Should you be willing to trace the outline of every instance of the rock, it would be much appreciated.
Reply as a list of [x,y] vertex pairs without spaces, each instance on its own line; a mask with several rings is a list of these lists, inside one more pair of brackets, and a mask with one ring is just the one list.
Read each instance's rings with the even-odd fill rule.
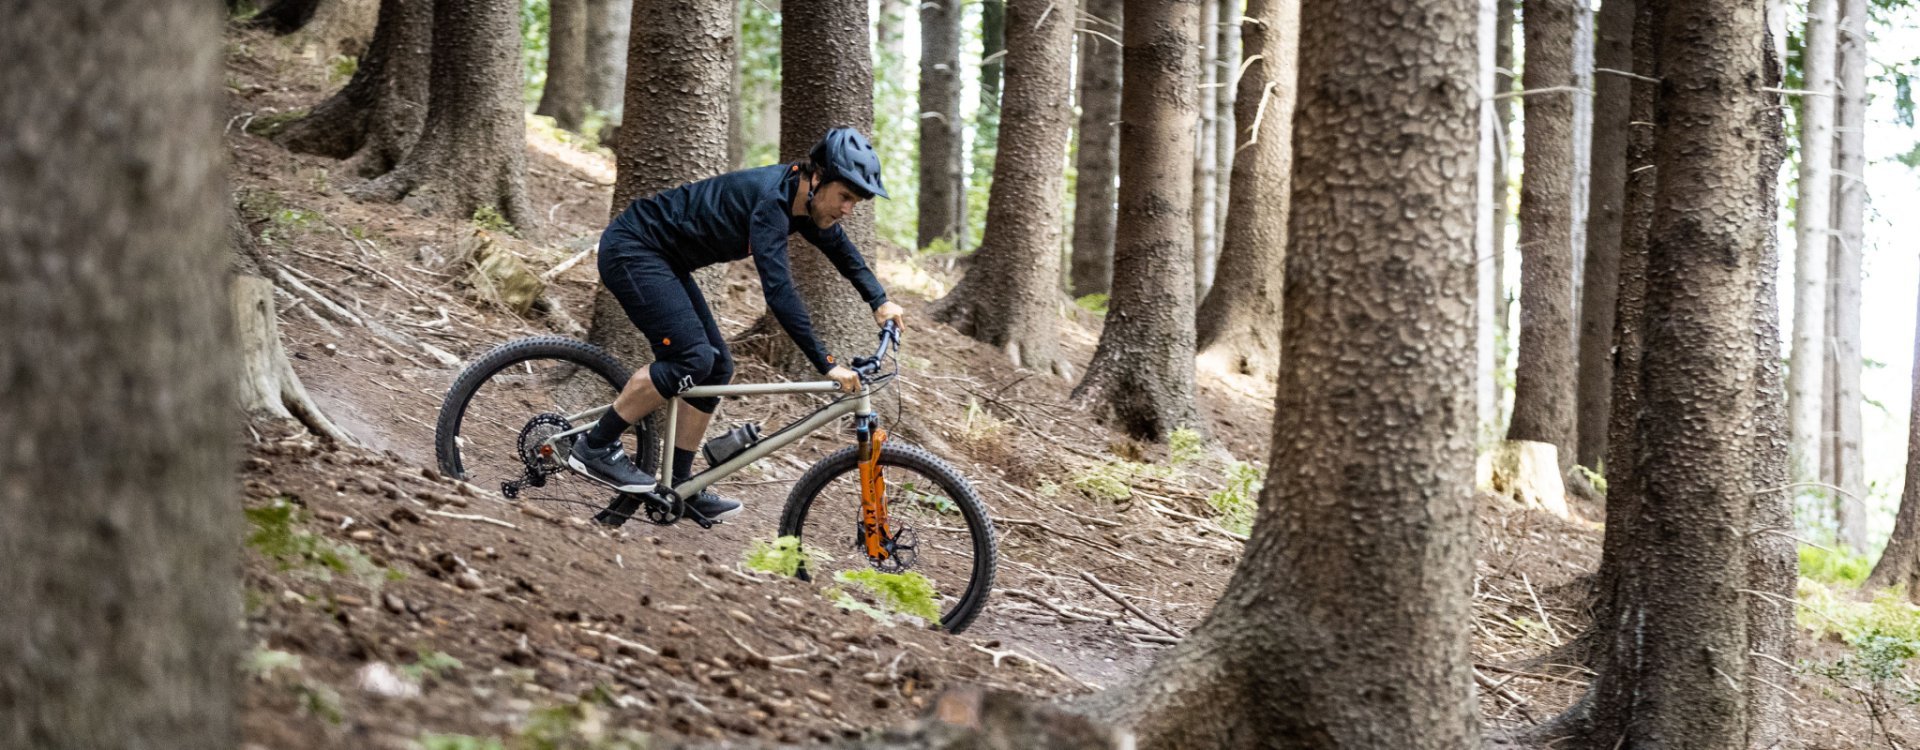
[[356,672],[356,684],[362,689],[370,693],[390,698],[408,698],[417,696],[421,693],[420,686],[384,662],[371,662]]
[[877,686],[885,686],[891,683],[891,679],[887,674],[880,672],[868,672],[862,675],[862,680],[869,684]]
[[409,508],[403,507],[398,507],[389,513],[389,519],[395,522],[404,522],[418,524],[423,522],[422,517]]
[[335,602],[339,605],[347,607],[364,607],[368,603],[363,599],[350,595],[341,594],[333,597]]
[[750,626],[756,623],[756,619],[744,611],[737,609],[729,609],[725,612],[728,616],[737,621]]
[[421,476],[430,481],[438,482],[441,478],[439,472],[432,467],[421,467]]
[[520,513],[527,516],[542,520],[553,521],[555,516],[537,507],[527,504],[522,504],[517,506]]
[[833,697],[828,693],[815,689],[807,689],[806,696],[815,701],[824,705],[832,705],[833,701]]
[[668,635],[678,637],[691,637],[698,632],[684,621],[676,620],[668,627]]
[[405,601],[396,595],[391,593],[387,593],[382,595],[382,604],[388,611],[394,614],[404,614],[407,610],[407,605]]
[[370,529],[359,529],[349,533],[349,538],[354,541],[365,542],[375,541],[378,537],[377,533]]
[[484,586],[484,582],[474,570],[467,569],[456,575],[454,581],[461,588],[469,590],[478,590]]

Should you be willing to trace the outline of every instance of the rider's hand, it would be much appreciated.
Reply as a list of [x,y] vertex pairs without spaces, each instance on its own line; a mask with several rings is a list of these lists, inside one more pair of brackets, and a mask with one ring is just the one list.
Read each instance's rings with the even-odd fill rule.
[[887,301],[873,311],[877,325],[883,326],[890,320],[894,322],[897,327],[903,328],[902,320],[905,310],[899,305],[891,301]]
[[825,375],[837,384],[841,391],[851,393],[858,389],[860,382],[858,374],[844,365],[836,365]]

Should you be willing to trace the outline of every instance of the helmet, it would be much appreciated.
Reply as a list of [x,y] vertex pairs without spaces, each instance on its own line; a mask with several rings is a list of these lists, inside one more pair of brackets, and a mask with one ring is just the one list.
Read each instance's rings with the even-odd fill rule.
[[830,130],[809,152],[809,160],[820,175],[822,184],[836,180],[844,181],[863,198],[878,197],[889,198],[882,184],[880,159],[867,138],[851,127],[837,127]]

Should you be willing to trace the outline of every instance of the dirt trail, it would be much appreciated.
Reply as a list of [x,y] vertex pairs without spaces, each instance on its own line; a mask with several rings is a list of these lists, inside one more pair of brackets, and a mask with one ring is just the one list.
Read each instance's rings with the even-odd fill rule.
[[[1230,462],[1264,459],[1272,417],[1270,387],[1204,372],[1200,383],[1209,440],[1201,454],[1175,467],[1165,447],[1142,446],[1102,428],[1068,402],[1069,381],[1009,368],[1000,355],[926,319],[923,307],[954,280],[938,263],[921,263],[895,248],[873,248],[878,272],[909,314],[899,435],[937,452],[973,481],[996,521],[1002,555],[994,598],[969,632],[951,636],[835,609],[815,585],[754,573],[738,564],[751,541],[772,537],[788,488],[806,466],[850,439],[829,429],[717,487],[747,504],[744,515],[714,529],[633,523],[613,532],[586,522],[605,493],[565,479],[537,496],[577,500],[507,502],[488,490],[446,481],[433,470],[432,421],[457,368],[352,326],[323,322],[292,296],[280,297],[283,341],[314,399],[366,448],[333,448],[281,425],[254,425],[242,477],[248,510],[247,621],[250,655],[245,734],[250,747],[421,747],[433,734],[601,742],[627,731],[798,742],[847,737],[913,719],[941,689],[977,683],[1051,698],[1119,684],[1174,640],[1083,580],[1087,572],[1178,633],[1202,619],[1239,558],[1239,541],[1217,531],[1206,496],[1227,486]],[[558,316],[518,317],[482,300],[455,257],[476,233],[471,222],[347,199],[342,191],[357,180],[339,162],[289,153],[251,131],[321,99],[333,86],[323,65],[264,36],[237,32],[228,38],[233,189],[264,254],[346,308],[465,361],[512,337],[568,330]],[[1576,584],[1596,561],[1599,532],[1487,501],[1481,517],[1475,655],[1490,671],[1544,653],[1585,626]],[[591,244],[605,218],[613,171],[608,157],[536,127],[529,131],[531,202],[549,220],[524,238],[487,234],[537,272],[550,269]],[[1491,726],[1518,727],[1577,698],[1584,674],[1550,665],[1523,675],[1491,671],[1503,684],[1482,699]],[[709,297],[727,334],[741,332],[763,308],[750,269],[740,266]],[[808,407],[798,399],[727,403],[714,430],[739,422],[782,423]],[[550,293],[581,322],[596,282],[590,261],[556,277]],[[1098,336],[1098,318],[1078,313],[1062,319],[1063,349],[1082,371]],[[736,383],[775,380],[766,365],[743,355]]]

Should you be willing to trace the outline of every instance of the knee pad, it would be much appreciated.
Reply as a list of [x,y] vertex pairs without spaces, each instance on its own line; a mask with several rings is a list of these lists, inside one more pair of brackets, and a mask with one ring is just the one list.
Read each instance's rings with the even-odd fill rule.
[[664,397],[675,397],[695,385],[704,383],[713,369],[716,353],[714,348],[704,343],[698,343],[677,351],[670,352],[671,356],[658,358],[649,368],[649,374],[656,388]]
[[[723,350],[717,352],[706,377],[698,381],[697,385],[723,385],[730,382],[734,371],[734,363],[729,354]],[[704,413],[713,414],[717,408],[719,399],[715,397],[685,399],[687,403],[694,408]]]

